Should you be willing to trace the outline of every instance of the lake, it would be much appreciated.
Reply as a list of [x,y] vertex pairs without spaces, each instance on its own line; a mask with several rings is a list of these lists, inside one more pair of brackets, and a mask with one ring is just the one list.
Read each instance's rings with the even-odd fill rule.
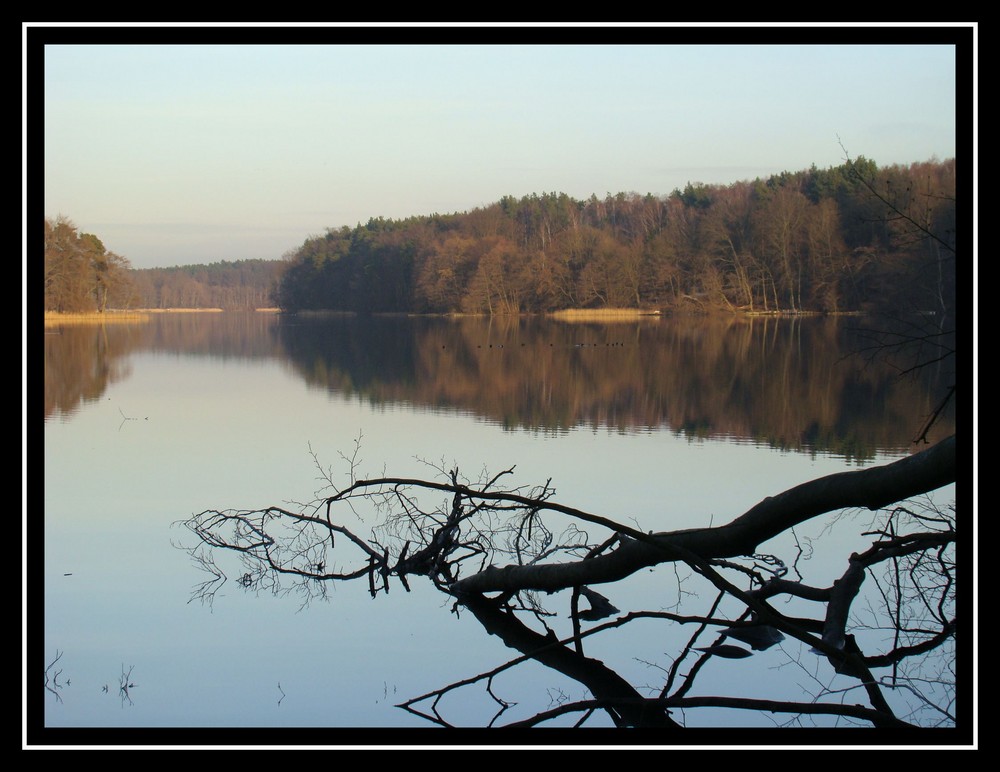
[[[648,531],[720,525],[773,494],[822,475],[886,463],[911,453],[919,429],[955,376],[943,367],[905,376],[878,357],[865,357],[867,322],[859,318],[635,319],[599,323],[530,318],[289,317],[268,313],[160,313],[143,322],[47,327],[44,339],[44,525],[28,532],[45,536],[38,576],[43,582],[40,651],[28,664],[48,667],[41,708],[46,728],[111,731],[257,727],[263,732],[302,728],[342,730],[357,742],[378,742],[378,730],[432,729],[433,723],[397,705],[499,666],[517,655],[426,581],[371,597],[365,581],[331,584],[320,597],[243,588],[236,570],[214,596],[197,595],[204,576],[187,551],[196,541],[182,522],[203,510],[300,509],[355,476],[435,478],[455,468],[472,481],[507,470],[510,487],[551,484],[558,502]],[[770,547],[821,585],[840,577],[849,552],[871,543],[859,535],[871,514],[820,518]],[[811,655],[786,644],[744,661],[713,661],[698,684],[709,692],[778,695],[831,673],[802,674]],[[637,688],[656,690],[687,632],[634,625],[619,637],[595,640],[591,655],[610,663]],[[707,609],[712,598],[671,565],[639,573],[606,589],[617,609]],[[586,694],[582,685],[533,663],[498,675],[491,688],[512,704],[501,724]],[[457,726],[478,727],[491,722],[499,705],[480,684],[448,693],[439,707]],[[746,711],[685,711],[687,726],[774,727],[785,720]],[[556,626],[568,625],[568,593],[543,598]],[[361,510],[343,515],[362,534],[377,526],[374,512]],[[956,432],[953,411],[932,427],[931,443]],[[938,493],[944,502],[955,496],[951,486]],[[594,726],[612,726],[595,714]]]

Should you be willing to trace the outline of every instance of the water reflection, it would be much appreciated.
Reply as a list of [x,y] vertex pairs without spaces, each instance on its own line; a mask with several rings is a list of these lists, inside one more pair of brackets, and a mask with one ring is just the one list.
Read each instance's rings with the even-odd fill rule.
[[127,355],[139,348],[138,338],[147,337],[148,327],[110,325],[106,326],[76,325],[46,330],[44,353],[44,407],[46,421],[54,416],[71,417],[82,405],[99,399],[110,385],[127,377],[131,371]]
[[[208,507],[251,508],[308,500],[323,479],[343,482],[353,439],[363,437],[359,474],[427,477],[428,463],[455,464],[465,471],[516,469],[511,488],[554,482],[561,501],[648,531],[699,528],[727,521],[765,497],[854,464],[830,453],[774,453],[751,432],[809,450],[802,431],[814,421],[814,447],[844,448],[854,436],[866,452],[877,443],[905,449],[937,382],[900,381],[891,369],[840,358],[850,341],[848,325],[822,320],[755,320],[748,323],[668,320],[598,325],[523,319],[506,325],[484,319],[287,318],[263,314],[189,314],[154,317],[146,323],[58,329],[46,337],[45,516],[34,543],[44,545],[44,615],[46,684],[46,723],[54,727],[387,727],[426,727],[420,695],[442,696],[448,718],[464,725],[488,724],[492,702],[476,690],[485,685],[534,714],[562,694],[578,701],[582,686],[559,671],[520,667],[462,690],[444,686],[493,669],[512,655],[505,642],[465,613],[457,615],[424,576],[373,601],[365,578],[330,591],[324,600],[303,608],[294,597],[259,595],[233,570],[216,604],[187,603],[200,576],[180,550],[178,521]],[[599,592],[620,612],[597,620],[567,593],[543,595],[536,611],[575,649],[574,618],[597,627],[637,612],[680,613],[681,598],[699,616],[707,611],[713,590],[697,593],[686,573],[645,570]],[[695,658],[687,627],[647,616],[609,636],[585,636],[584,651],[633,684],[654,682],[648,662],[667,668],[664,652]],[[871,539],[857,534],[886,527],[846,516],[797,528],[793,539],[766,547],[820,588],[844,573],[844,556],[864,552]],[[768,694],[779,677],[795,679],[798,671],[778,671],[785,655],[810,664],[813,658],[781,644],[738,661],[713,654],[697,676],[704,693]],[[360,506],[336,521],[368,537],[383,520]],[[324,574],[346,569],[347,563],[320,554],[309,563]],[[436,489],[421,506],[451,514],[453,502]],[[397,557],[410,536],[379,538]],[[569,526],[561,515],[544,523],[560,535]],[[700,442],[695,437],[728,433],[724,442]],[[739,611],[716,618],[729,629]],[[406,555],[423,554],[414,539]],[[594,527],[589,546],[605,537]],[[511,642],[521,629],[506,626]],[[703,635],[692,646],[711,645]]]
[[[608,427],[624,431],[666,429],[691,438],[719,438],[865,460],[880,452],[906,452],[921,418],[930,415],[954,378],[943,366],[906,377],[886,362],[850,355],[865,348],[859,321],[827,318],[779,319],[645,318],[626,322],[570,323],[535,317],[507,319],[356,316],[288,317],[266,314],[183,314],[158,316],[144,323],[52,328],[45,337],[45,418],[69,417],[85,402],[98,399],[108,385],[129,375],[129,354],[145,350],[245,359],[280,359],[312,387],[382,405],[392,404],[468,413],[506,428],[556,432],[581,426]],[[933,442],[954,432],[953,412],[943,415],[928,439]]]

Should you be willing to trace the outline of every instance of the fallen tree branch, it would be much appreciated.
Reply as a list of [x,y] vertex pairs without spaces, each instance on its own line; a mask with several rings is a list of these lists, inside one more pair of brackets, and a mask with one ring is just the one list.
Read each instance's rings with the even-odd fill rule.
[[[804,483],[776,496],[766,498],[727,525],[647,535],[615,524],[610,521],[574,511],[573,516],[612,527],[633,538],[621,540],[616,550],[574,563],[522,566],[491,566],[451,585],[452,593],[514,592],[527,589],[551,592],[576,586],[618,581],[644,568],[680,559],[684,553],[694,553],[705,560],[753,554],[761,543],[818,515],[850,507],[863,507],[873,510],[901,500],[926,493],[955,482],[957,472],[956,439],[954,435],[928,449],[884,466],[834,474]],[[547,503],[538,504],[538,509],[560,511],[566,509]]]

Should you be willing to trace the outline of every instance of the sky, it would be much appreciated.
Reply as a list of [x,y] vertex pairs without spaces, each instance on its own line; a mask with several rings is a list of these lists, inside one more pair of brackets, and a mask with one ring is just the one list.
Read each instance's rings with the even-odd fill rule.
[[809,29],[772,44],[752,33],[687,44],[675,28],[658,43],[648,34],[605,42],[592,30],[523,43],[518,29],[494,29],[484,43],[468,36],[370,35],[356,43],[345,33],[332,45],[270,38],[259,29],[244,42],[238,35],[216,44],[162,29],[151,44],[127,34],[98,37],[87,44],[46,42],[43,75],[27,73],[28,89],[44,89],[44,170],[28,169],[28,181],[43,179],[45,217],[65,216],[138,268],[282,257],[313,236],[378,217],[393,218],[469,211],[511,196],[558,191],[578,199],[626,192],[664,196],[690,182],[726,184],[786,171],[832,167],[860,154],[884,166],[956,157],[956,65],[954,45],[908,38],[855,44]]

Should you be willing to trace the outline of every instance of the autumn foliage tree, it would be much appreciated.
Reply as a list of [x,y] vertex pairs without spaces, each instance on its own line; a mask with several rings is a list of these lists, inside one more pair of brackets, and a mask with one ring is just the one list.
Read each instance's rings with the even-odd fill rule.
[[103,312],[110,307],[119,308],[127,307],[135,294],[130,275],[130,265],[127,259],[108,250],[96,235],[80,232],[68,217],[45,218],[44,257],[44,309],[65,313],[76,312]]

